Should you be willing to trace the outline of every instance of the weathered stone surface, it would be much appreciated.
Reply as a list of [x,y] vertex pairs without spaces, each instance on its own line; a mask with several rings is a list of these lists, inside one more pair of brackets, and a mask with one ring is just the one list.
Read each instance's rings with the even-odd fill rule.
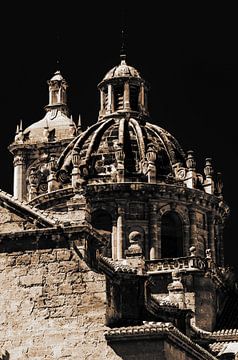
[[[104,337],[105,325],[105,285],[104,276],[93,272],[77,258],[79,257],[71,251],[65,249],[51,250],[22,253],[0,255],[0,281],[2,285],[0,295],[0,304],[2,311],[0,317],[0,345],[10,353],[10,360],[23,360],[28,359],[35,360],[50,359],[54,360],[65,359],[69,360],[104,359],[116,360],[120,359],[108,345]],[[81,270],[83,264],[83,273]]]

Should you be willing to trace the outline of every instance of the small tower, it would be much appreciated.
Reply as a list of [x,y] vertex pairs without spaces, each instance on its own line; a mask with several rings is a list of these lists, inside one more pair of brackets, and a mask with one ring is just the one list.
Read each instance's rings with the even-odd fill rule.
[[[44,193],[49,192],[52,186],[49,186],[49,177],[52,176],[51,161],[53,155],[56,163],[60,154],[77,133],[77,128],[72,118],[68,116],[67,93],[68,84],[59,71],[56,71],[51,79],[47,82],[49,86],[49,103],[45,107],[46,114],[44,118],[34,123],[23,130],[22,121],[18,124],[14,142],[8,147],[14,157],[14,196],[20,200],[26,200],[30,201],[34,198]],[[57,188],[57,180],[54,174],[54,184],[53,189]]]
[[67,95],[66,90],[67,92],[68,85],[66,81],[61,74],[59,70],[55,72],[53,77],[47,82],[49,86],[49,104],[45,107],[46,111],[52,111],[53,109],[57,109],[64,113],[66,115],[68,115],[67,100]]
[[99,83],[98,87],[100,91],[100,104],[99,121],[116,114],[121,115],[129,113],[135,117],[139,115],[147,117],[149,116],[147,102],[148,84],[141,77],[138,71],[134,67],[127,65],[125,52],[120,55],[121,60],[120,64],[109,71],[104,78],[101,83]]

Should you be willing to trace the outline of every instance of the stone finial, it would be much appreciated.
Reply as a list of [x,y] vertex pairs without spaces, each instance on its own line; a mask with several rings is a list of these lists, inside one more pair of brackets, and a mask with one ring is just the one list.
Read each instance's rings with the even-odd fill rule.
[[56,158],[55,154],[51,154],[50,159],[48,163],[48,168],[50,172],[54,172],[56,171],[56,167],[57,161],[56,163]]
[[187,156],[186,165],[188,169],[188,170],[192,170],[194,171],[196,167],[196,162],[194,156],[194,152],[193,150],[190,150],[187,152]]
[[45,126],[44,127],[43,134],[45,141],[48,141],[49,139],[49,135],[50,133],[48,125],[47,125]]
[[217,172],[216,185],[216,191],[218,196],[221,196],[222,194],[223,187],[222,174],[219,172]]
[[81,116],[79,113],[78,120],[77,129],[77,133],[78,135],[82,133],[81,117]]
[[146,158],[148,162],[147,170],[148,182],[151,183],[156,183],[156,168],[155,163],[157,156],[156,150],[153,144],[149,144],[148,147],[148,149],[146,153]]
[[28,178],[29,186],[29,200],[31,200],[37,196],[37,188],[39,181],[36,171],[36,168],[34,167],[32,167],[29,174]]
[[212,165],[212,159],[210,158],[206,158],[205,161],[204,173],[206,177],[207,178],[212,177],[212,176],[214,172]]
[[19,125],[17,125],[15,136],[15,141],[22,143],[24,141],[23,126],[22,121],[21,119]]
[[76,131],[75,124],[73,120],[73,117],[72,114],[70,118],[71,122],[69,125],[69,131],[71,136],[74,137],[76,135]]
[[196,256],[196,247],[195,246],[191,246],[189,249],[190,253],[191,258],[192,257]]
[[186,177],[184,180],[184,182],[188,188],[194,189],[197,185],[197,179],[196,166],[196,162],[193,154],[195,153],[191,150],[187,152],[186,167],[187,165]]
[[212,159],[210,158],[206,158],[205,163],[204,172],[205,176],[205,180],[203,185],[205,192],[210,194],[214,194],[214,184],[213,175],[214,171],[212,165]]
[[148,147],[148,149],[146,153],[146,157],[147,161],[152,163],[154,164],[156,160],[157,154],[156,155],[156,150],[153,144],[149,144]]
[[125,174],[124,164],[125,154],[122,145],[118,145],[116,148],[115,157],[116,157],[117,165],[117,182],[123,182],[124,180],[124,172]]
[[124,161],[125,157],[125,154],[123,150],[122,146],[119,146],[119,144],[116,150],[116,153],[115,154],[117,162],[121,162],[120,163]]
[[185,302],[185,296],[184,287],[181,280],[182,280],[182,278],[180,272],[177,270],[176,270],[172,272],[172,283],[169,284],[167,288],[168,288],[169,294],[169,298],[170,302],[175,303],[177,303],[180,309],[184,309],[186,307]]
[[72,163],[74,167],[75,167],[79,166],[80,162],[80,156],[77,150],[76,149],[73,151],[72,158]]
[[138,231],[132,231],[129,235],[129,241],[130,245],[127,250],[126,255],[130,257],[132,256],[136,256],[137,257],[142,255],[141,240],[142,242],[142,234]]
[[212,262],[213,264],[212,260],[212,256],[211,249],[206,249],[205,251],[206,257],[206,261],[208,269],[211,269],[212,267]]
[[211,259],[211,249],[206,249],[205,253],[206,251],[206,259]]

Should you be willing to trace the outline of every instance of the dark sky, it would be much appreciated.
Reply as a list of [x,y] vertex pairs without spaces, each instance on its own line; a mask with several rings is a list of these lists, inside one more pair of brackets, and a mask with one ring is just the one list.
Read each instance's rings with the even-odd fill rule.
[[57,58],[60,58],[60,68],[70,86],[68,93],[69,106],[75,120],[81,112],[84,128],[96,122],[99,105],[97,86],[107,71],[119,62],[121,35],[122,14],[126,8],[127,51],[127,62],[137,68],[141,74],[151,85],[149,102],[150,106],[151,121],[166,129],[174,135],[186,151],[191,149],[195,151],[199,172],[203,171],[205,157],[213,157],[215,171],[222,171],[224,183],[224,199],[232,209],[225,233],[225,250],[226,262],[233,265],[237,264],[236,243],[236,222],[238,218],[237,192],[237,164],[235,142],[237,138],[235,128],[237,120],[237,2],[193,1],[188,2],[144,1],[143,5],[136,1],[84,2],[84,7],[75,2],[64,2],[64,7],[56,2],[49,2],[44,6],[42,2],[33,2],[31,7],[19,2],[1,11],[1,79],[0,94],[2,128],[0,133],[1,169],[0,188],[12,193],[12,159],[6,147],[13,139],[17,123],[22,119],[24,128],[44,116],[44,107],[48,101],[48,88],[46,82],[56,69]]

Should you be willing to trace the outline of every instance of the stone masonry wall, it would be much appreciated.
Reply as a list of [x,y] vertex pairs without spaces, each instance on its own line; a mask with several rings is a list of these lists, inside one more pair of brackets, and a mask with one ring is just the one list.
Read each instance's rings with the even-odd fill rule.
[[55,249],[53,250],[40,250],[22,253],[0,254],[0,350],[9,352],[9,360],[40,360],[44,359],[51,360],[86,360],[102,359],[117,360],[121,358],[108,346],[104,337],[105,325],[105,281],[104,276],[91,271],[87,266],[73,251],[66,249]]

